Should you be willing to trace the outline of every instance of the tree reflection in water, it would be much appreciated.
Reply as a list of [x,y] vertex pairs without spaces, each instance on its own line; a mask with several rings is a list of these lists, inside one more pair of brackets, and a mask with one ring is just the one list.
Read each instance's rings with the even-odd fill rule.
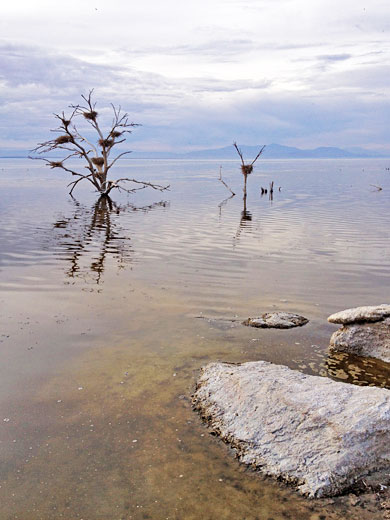
[[163,201],[142,207],[138,207],[131,203],[118,204],[107,196],[101,196],[93,206],[89,208],[81,204],[73,198],[74,210],[71,217],[61,218],[54,223],[54,241],[59,255],[68,262],[69,266],[66,271],[66,276],[71,279],[82,278],[85,282],[98,284],[102,283],[102,277],[109,258],[116,260],[119,268],[131,263],[134,251],[129,243],[131,239],[121,225],[119,215],[128,212],[148,212],[156,208],[167,207],[168,203]]
[[[239,240],[241,233],[246,230],[251,230],[252,226],[252,214],[247,208],[247,195],[244,190],[243,205],[243,210],[242,210],[238,227],[233,239],[233,248]],[[226,206],[230,199],[232,199],[236,194],[232,194],[231,196],[225,199],[218,205],[219,211],[219,220],[223,219],[222,218],[222,210],[224,206]]]
[[248,211],[247,206],[247,195],[246,190],[244,190],[243,203],[243,211],[241,212],[241,216],[238,228],[234,238],[234,244],[235,246],[239,239],[242,232],[246,230],[251,230],[252,226],[252,215],[250,211]]

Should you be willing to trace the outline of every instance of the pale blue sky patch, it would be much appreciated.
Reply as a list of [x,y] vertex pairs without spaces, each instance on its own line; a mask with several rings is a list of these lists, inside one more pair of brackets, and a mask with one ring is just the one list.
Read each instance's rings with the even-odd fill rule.
[[390,57],[390,16],[387,2],[376,0],[370,2],[323,0],[312,2],[305,0],[197,0],[134,1],[70,0],[64,3],[41,0],[30,2],[20,0],[0,6],[0,149],[29,147],[46,137],[51,124],[51,114],[79,101],[81,94],[94,87],[100,107],[112,101],[130,112],[132,120],[145,124],[145,129],[131,136],[133,148],[183,151],[198,148],[224,146],[235,140],[248,144],[277,142],[304,147],[324,146],[390,148],[386,122],[390,109],[388,80]]

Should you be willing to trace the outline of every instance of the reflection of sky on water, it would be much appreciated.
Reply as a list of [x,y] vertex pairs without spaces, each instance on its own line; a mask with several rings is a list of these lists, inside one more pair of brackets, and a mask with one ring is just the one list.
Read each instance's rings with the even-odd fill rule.
[[[344,305],[343,300],[375,301],[385,298],[383,288],[389,281],[390,271],[388,261],[390,256],[388,203],[390,177],[386,169],[387,161],[351,161],[326,160],[322,161],[262,161],[248,179],[248,197],[245,211],[242,198],[242,176],[235,161],[223,163],[223,177],[238,195],[226,200],[228,192],[218,181],[219,163],[211,161],[129,161],[120,169],[144,179],[170,183],[172,187],[165,197],[171,204],[165,211],[150,212],[147,218],[133,211],[137,206],[151,209],[156,199],[155,192],[143,192],[132,198],[114,198],[117,210],[97,211],[95,196],[87,188],[75,194],[80,202],[76,212],[63,187],[66,178],[28,163],[29,171],[24,170],[25,161],[7,162],[0,178],[6,196],[3,200],[0,261],[8,268],[8,278],[23,273],[14,271],[14,266],[47,263],[58,268],[58,259],[67,258],[72,247],[81,250],[86,239],[88,246],[83,257],[92,270],[98,271],[99,251],[112,232],[106,252],[114,253],[114,245],[122,251],[119,255],[143,263],[137,274],[144,277],[159,278],[161,271],[178,290],[184,284],[208,291],[209,285],[230,286],[235,292],[260,290],[272,296],[277,281],[282,297],[304,298],[312,293],[318,298],[326,290],[331,293],[335,308]],[[260,195],[260,186],[267,186],[271,180],[275,181],[274,201]],[[63,221],[71,232],[66,243],[61,237],[60,228],[52,228],[53,222]],[[376,192],[369,184],[383,185],[383,192]]]
[[[75,194],[80,202],[76,213],[62,186],[66,179],[60,175],[27,165],[30,171],[23,170],[24,161],[8,162],[0,178],[5,195],[2,205],[1,262],[10,269],[20,263],[24,266],[44,262],[54,266],[73,247],[81,249],[80,242],[88,240],[87,252],[94,258],[83,257],[98,269],[98,250],[112,233],[109,249],[119,243],[113,239],[119,231],[122,257],[134,249],[133,260],[141,262],[144,276],[159,276],[162,259],[164,272],[172,283],[205,284],[214,277],[223,285],[227,283],[236,290],[254,287],[271,292],[270,280],[278,278],[285,293],[289,293],[293,286],[300,285],[300,296],[304,297],[304,287],[319,294],[326,288],[333,293],[333,297],[359,295],[359,300],[375,299],[389,279],[390,271],[388,263],[390,257],[388,199],[389,174],[385,171],[386,161],[325,161],[262,161],[248,179],[248,197],[246,211],[242,207],[242,177],[235,161],[222,164],[224,178],[238,195],[226,201],[227,190],[217,181],[219,166],[218,162],[164,161],[128,161],[121,173],[129,169],[140,178],[171,183],[172,189],[166,195],[171,207],[163,212],[151,212],[147,218],[130,210],[136,207],[151,207],[156,198],[153,192],[144,192],[133,198],[114,199],[118,211],[97,212],[95,196],[88,190],[82,190]],[[52,223],[63,220],[72,232],[67,243],[61,238],[60,227],[52,229]],[[267,186],[272,178],[275,182],[274,201],[260,195],[260,186]],[[376,192],[369,184],[384,185],[383,192]]]
[[[26,510],[38,509],[42,518],[52,518],[53,507],[64,517],[110,518],[113,511],[140,519],[138,505],[153,519],[164,520],[177,507],[179,518],[195,518],[256,517],[312,519],[314,507],[279,485],[243,471],[218,444],[211,441],[187,402],[200,366],[214,360],[237,362],[262,359],[307,372],[358,384],[388,385],[389,371],[384,363],[327,353],[328,340],[335,327],[325,321],[328,314],[353,305],[382,303],[388,300],[389,262],[389,205],[390,179],[385,162],[357,161],[263,161],[248,180],[247,207],[243,206],[241,175],[238,162],[223,163],[223,176],[237,194],[232,199],[218,180],[219,162],[161,161],[127,161],[121,171],[142,179],[171,184],[172,190],[163,194],[166,202],[158,202],[158,193],[142,191],[135,197],[114,197],[114,203],[100,202],[87,188],[77,192],[77,202],[67,197],[66,178],[15,160],[0,173],[1,201],[0,302],[5,311],[0,314],[0,410],[10,421],[1,429],[0,515],[25,517]],[[305,327],[288,331],[258,330],[227,322],[222,326],[192,316],[246,317],[277,308],[302,314],[311,320]],[[332,505],[333,519],[373,520],[370,511],[359,517],[342,500]],[[273,180],[283,189],[274,192],[273,201],[260,196],[260,188]],[[371,192],[370,184],[383,185],[383,192]],[[330,514],[320,503],[315,514]]]

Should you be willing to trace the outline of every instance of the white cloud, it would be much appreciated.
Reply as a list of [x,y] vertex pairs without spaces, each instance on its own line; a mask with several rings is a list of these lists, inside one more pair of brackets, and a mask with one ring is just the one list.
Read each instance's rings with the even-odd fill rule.
[[50,0],[22,1],[3,4],[0,9],[0,29],[3,39],[0,51],[0,146],[12,141],[26,147],[42,138],[50,125],[50,114],[78,101],[80,94],[94,87],[101,106],[111,101],[122,104],[145,127],[134,137],[140,149],[151,145],[163,149],[225,145],[235,139],[251,144],[274,141],[305,146],[326,145],[353,146],[389,146],[385,118],[389,114],[388,84],[390,49],[387,36],[390,29],[387,3],[381,0],[363,1],[309,0],[168,0],[162,1],[89,0],[54,3]]

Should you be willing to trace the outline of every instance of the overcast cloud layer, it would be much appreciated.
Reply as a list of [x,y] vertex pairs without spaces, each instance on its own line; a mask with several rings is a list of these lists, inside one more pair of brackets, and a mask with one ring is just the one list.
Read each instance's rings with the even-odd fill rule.
[[390,149],[388,122],[390,118],[389,80],[390,72],[390,9],[387,1],[280,0],[129,0],[68,1],[60,3],[50,0],[16,1],[0,6],[0,149],[29,148],[47,137],[49,128],[53,127],[52,113],[78,102],[81,94],[93,88],[103,116],[109,113],[103,108],[110,102],[122,105],[130,114],[132,120],[143,124],[131,137],[133,149],[154,151],[169,150],[182,151],[228,145],[234,140],[247,144],[278,143],[303,147],[330,146]]

